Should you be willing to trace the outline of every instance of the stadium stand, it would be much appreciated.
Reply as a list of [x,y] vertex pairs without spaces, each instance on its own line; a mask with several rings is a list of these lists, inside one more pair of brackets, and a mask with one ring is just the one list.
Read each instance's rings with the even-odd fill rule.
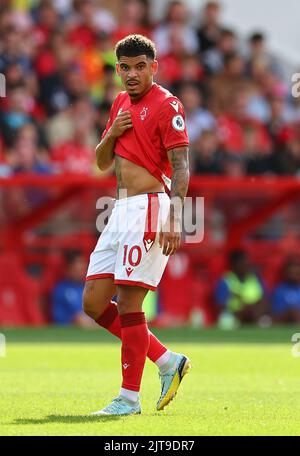
[[[198,25],[194,26],[185,1],[172,1],[159,24],[152,20],[148,0],[118,1],[120,15],[106,3],[94,0],[54,1],[6,0],[0,4],[0,72],[5,75],[7,96],[0,98],[0,246],[2,254],[0,277],[1,283],[13,277],[19,277],[33,307],[43,309],[43,315],[18,312],[21,287],[14,298],[15,324],[27,323],[40,324],[50,319],[49,294],[62,273],[63,265],[61,252],[80,247],[87,259],[98,234],[95,225],[97,213],[95,202],[102,195],[115,196],[113,170],[103,173],[96,169],[93,151],[107,120],[111,103],[121,86],[114,72],[114,46],[117,40],[129,33],[143,33],[154,39],[158,49],[159,69],[156,81],[167,87],[182,99],[186,109],[187,125],[191,141],[190,158],[192,176],[189,195],[205,197],[205,237],[201,245],[184,244],[177,261],[188,255],[189,271],[182,279],[190,293],[185,303],[179,300],[171,317],[166,319],[164,314],[172,313],[169,303],[173,300],[172,263],[168,267],[161,289],[161,316],[171,324],[189,322],[194,309],[200,308],[204,315],[204,325],[213,324],[217,317],[213,302],[213,288],[226,267],[226,255],[231,249],[243,246],[248,252],[252,261],[271,288],[277,284],[280,267],[289,253],[300,253],[299,233],[300,113],[300,98],[291,97],[291,89],[284,79],[280,61],[270,53],[263,30],[254,30],[243,53],[238,33],[222,25],[222,10],[218,2],[210,1],[202,9]],[[6,313],[2,290],[0,324],[12,318]],[[38,301],[31,285],[32,281],[38,282]],[[15,254],[16,262],[8,263],[8,252]],[[13,274],[8,275],[8,264]]]

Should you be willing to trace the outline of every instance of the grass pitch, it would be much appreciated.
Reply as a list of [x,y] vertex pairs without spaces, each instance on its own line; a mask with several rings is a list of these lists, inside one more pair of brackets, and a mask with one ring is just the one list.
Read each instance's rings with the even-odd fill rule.
[[100,409],[118,394],[120,383],[119,343],[103,330],[89,331],[72,328],[0,330],[7,338],[7,356],[0,359],[0,435],[150,435],[300,435],[299,411],[300,407],[300,359],[291,355],[291,338],[293,333],[299,332],[299,328],[243,329],[230,332],[221,332],[216,329],[198,330],[178,329],[161,331],[158,336],[173,350],[183,352],[189,356],[193,366],[190,372],[184,379],[177,396],[163,412],[157,412],[155,406],[160,393],[160,387],[156,366],[147,361],[142,384],[142,415],[122,418],[89,416],[90,412]]

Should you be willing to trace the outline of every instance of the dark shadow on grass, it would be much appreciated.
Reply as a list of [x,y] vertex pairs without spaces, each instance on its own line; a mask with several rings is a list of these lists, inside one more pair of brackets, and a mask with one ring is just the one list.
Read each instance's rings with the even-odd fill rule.
[[18,425],[28,425],[37,424],[41,425],[46,424],[57,423],[72,424],[104,422],[112,421],[116,421],[123,417],[119,416],[104,416],[82,415],[49,415],[42,418],[22,418],[14,420],[11,424]]

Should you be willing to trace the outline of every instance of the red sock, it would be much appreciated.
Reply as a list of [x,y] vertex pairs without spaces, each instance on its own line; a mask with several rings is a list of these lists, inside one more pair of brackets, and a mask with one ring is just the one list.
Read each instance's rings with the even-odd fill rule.
[[149,334],[145,314],[142,312],[136,312],[120,315],[122,343],[121,355],[122,365],[122,375],[123,377],[122,388],[134,391],[139,391],[145,363],[150,341],[149,338]]
[[106,329],[111,333],[117,337],[121,339],[121,328],[119,316],[116,303],[112,301],[111,301],[107,308],[105,310],[101,315],[96,321],[96,323]]
[[[115,304],[112,300],[103,313],[96,321],[98,324],[106,329],[111,333],[120,339],[121,339],[121,325],[116,303]],[[148,351],[147,356],[152,362],[154,362],[167,351],[167,348],[158,340],[156,336],[149,331],[150,342]]]

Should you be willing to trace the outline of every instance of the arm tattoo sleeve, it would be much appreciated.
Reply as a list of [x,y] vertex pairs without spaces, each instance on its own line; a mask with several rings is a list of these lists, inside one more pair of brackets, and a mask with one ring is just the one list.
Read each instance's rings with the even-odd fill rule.
[[185,197],[187,193],[189,180],[189,168],[188,151],[188,147],[178,147],[168,151],[168,157],[172,168],[171,191],[171,200],[180,198],[182,207],[183,206]]

